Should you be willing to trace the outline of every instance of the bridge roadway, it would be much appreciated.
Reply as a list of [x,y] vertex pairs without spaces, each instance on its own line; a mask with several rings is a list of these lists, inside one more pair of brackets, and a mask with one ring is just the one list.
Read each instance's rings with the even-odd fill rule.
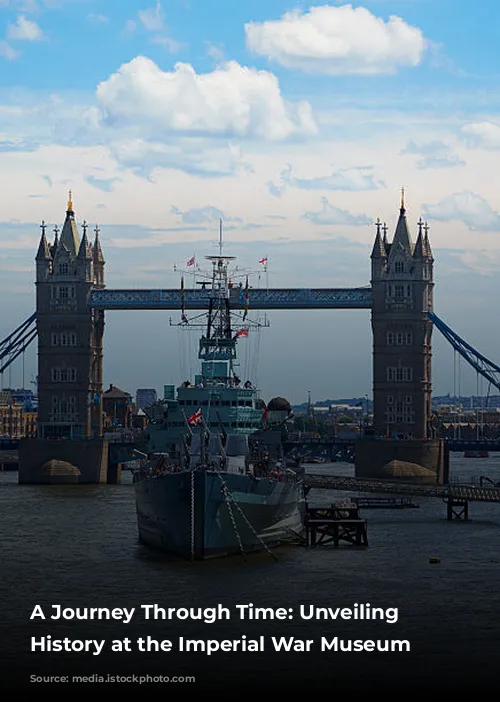
[[338,490],[349,492],[366,492],[400,494],[440,498],[444,500],[463,501],[500,502],[500,488],[486,488],[463,484],[435,485],[422,485],[384,480],[380,480],[306,473],[304,480],[306,487],[317,489]]

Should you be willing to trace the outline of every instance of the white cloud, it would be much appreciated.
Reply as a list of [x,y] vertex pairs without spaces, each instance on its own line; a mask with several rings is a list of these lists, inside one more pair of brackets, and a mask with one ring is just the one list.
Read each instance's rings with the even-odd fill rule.
[[318,225],[336,225],[359,226],[372,224],[372,219],[363,214],[361,215],[354,215],[348,211],[336,207],[330,204],[326,197],[321,199],[322,207],[320,211],[311,211],[304,213],[303,218],[309,220]]
[[449,152],[449,147],[441,141],[437,140],[417,143],[411,139],[400,153],[405,154],[415,154],[427,156],[435,155],[437,153]]
[[417,162],[417,168],[422,169],[427,169],[432,168],[436,169],[441,168],[449,168],[466,165],[465,161],[455,154],[451,154],[449,155],[442,155],[428,156],[422,159]]
[[42,39],[44,35],[37,23],[27,19],[21,14],[17,19],[15,24],[8,23],[7,28],[7,38],[13,40],[22,40],[33,41]]
[[37,4],[35,0],[0,0],[0,8],[5,7],[9,7],[25,12],[37,12],[39,9]]
[[500,250],[496,250],[480,249],[482,250],[467,251],[461,252],[458,256],[461,262],[468,268],[482,275],[497,275],[500,268]]
[[400,153],[405,154],[419,155],[423,157],[417,161],[417,168],[421,169],[436,168],[447,168],[465,165],[465,161],[452,151],[451,147],[443,142],[438,140],[417,143],[411,139],[406,146]]
[[500,231],[500,214],[492,209],[488,202],[480,196],[472,192],[465,191],[447,196],[436,204],[426,204],[423,206],[424,216],[430,219],[441,221],[460,221],[466,224],[471,231]]
[[155,7],[139,11],[138,15],[141,22],[146,29],[150,31],[161,31],[164,27],[164,23],[165,17],[159,1],[158,0]]
[[224,221],[242,222],[241,218],[228,216],[223,211],[216,207],[209,205],[198,208],[194,208],[186,211],[181,211],[177,206],[172,206],[171,210],[173,214],[177,215],[182,223],[187,224],[209,224],[218,223],[221,219]]
[[89,21],[96,24],[106,24],[109,22],[109,18],[105,15],[101,14],[90,13],[87,17],[88,21]]
[[[147,31],[159,33],[151,38],[151,43],[163,46],[169,53],[174,53],[180,50],[183,45],[179,42],[168,35],[168,28],[165,23],[165,16],[163,10],[159,1],[157,1],[156,6],[138,12],[139,21]],[[130,25],[129,31],[135,30],[136,26],[132,19],[128,21],[133,23],[133,29]]]
[[482,122],[472,123],[463,126],[461,130],[461,135],[464,141],[470,146],[474,147],[496,149],[500,148],[500,125],[485,121]]
[[8,60],[13,60],[17,58],[21,53],[16,50],[6,41],[0,40],[0,55]]
[[289,165],[281,172],[280,177],[281,184],[276,184],[272,182],[268,183],[269,192],[273,195],[280,197],[288,186],[294,187],[305,190],[330,190],[361,191],[378,189],[386,187],[384,182],[375,178],[372,167],[354,167],[334,170],[330,175],[308,178],[300,178],[295,175],[291,165]]
[[110,126],[136,129],[143,137],[147,132],[155,134],[175,133],[195,136],[256,137],[268,140],[279,140],[300,134],[312,134],[317,131],[309,102],[286,104],[282,96],[277,78],[272,73],[244,67],[232,60],[210,73],[197,74],[191,64],[177,63],[172,72],[163,71],[150,59],[138,56],[97,86],[97,98],[104,111],[105,121]]
[[350,5],[335,7],[325,5],[320,7],[311,7],[307,13],[296,10],[285,13],[278,21],[252,22],[245,24],[247,47],[257,54],[264,56],[287,68],[300,70],[306,72],[332,75],[392,73],[400,66],[417,66],[421,61],[426,45],[426,41],[420,29],[407,24],[404,20],[392,15],[387,22],[362,7],[354,8]]
[[114,141],[109,144],[110,153],[122,167],[128,168],[141,177],[151,178],[156,169],[176,169],[201,177],[224,177],[252,171],[252,166],[244,160],[240,149],[236,147],[212,145],[203,139],[177,139],[168,143],[162,143],[158,141],[148,141],[139,138],[118,140]]
[[215,45],[208,41],[205,42],[206,50],[206,55],[212,58],[216,63],[221,63],[224,59],[224,52],[222,48],[216,45]]
[[183,46],[181,43],[167,35],[158,35],[151,38],[151,43],[163,46],[169,53],[175,53],[179,51]]

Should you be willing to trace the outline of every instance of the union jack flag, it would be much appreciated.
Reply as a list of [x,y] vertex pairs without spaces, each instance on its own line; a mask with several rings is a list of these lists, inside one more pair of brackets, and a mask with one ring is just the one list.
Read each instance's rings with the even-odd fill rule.
[[202,414],[202,410],[200,407],[195,413],[188,418],[188,423],[191,425],[195,426],[201,424],[203,421]]
[[194,265],[195,261],[195,256],[194,256],[188,260],[186,265],[189,266],[190,266]]
[[259,264],[263,264],[263,265],[267,263],[267,257],[265,257],[259,260]]

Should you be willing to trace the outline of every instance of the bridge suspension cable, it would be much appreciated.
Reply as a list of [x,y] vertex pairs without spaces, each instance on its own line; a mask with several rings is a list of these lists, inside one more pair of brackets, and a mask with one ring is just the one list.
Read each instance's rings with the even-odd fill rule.
[[430,320],[465,361],[493,386],[500,390],[500,367],[488,359],[477,351],[456,333],[438,317],[434,313],[430,312],[428,314]]
[[24,352],[37,336],[36,317],[36,313],[34,313],[11,333],[0,342],[0,373],[2,373]]

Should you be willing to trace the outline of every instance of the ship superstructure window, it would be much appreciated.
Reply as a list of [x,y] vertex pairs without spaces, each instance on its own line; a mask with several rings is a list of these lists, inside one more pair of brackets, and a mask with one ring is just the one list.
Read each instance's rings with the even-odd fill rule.
[[387,382],[411,382],[413,377],[413,369],[410,367],[402,367],[399,366],[395,367],[387,367]]

